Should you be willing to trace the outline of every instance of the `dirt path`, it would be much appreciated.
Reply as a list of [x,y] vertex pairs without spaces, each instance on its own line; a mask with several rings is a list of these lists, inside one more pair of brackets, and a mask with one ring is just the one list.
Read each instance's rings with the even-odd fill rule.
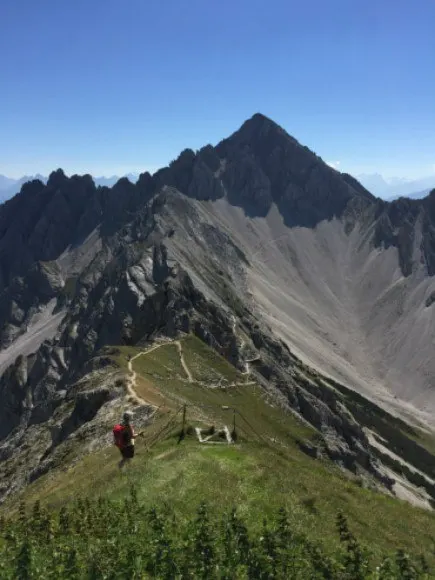
[[[137,374],[133,367],[133,362],[138,358],[146,355],[164,346],[172,344],[176,345],[179,354],[180,362],[189,383],[196,382],[186,362],[183,354],[182,345],[178,339],[174,341],[169,341],[158,344],[146,350],[140,352],[133,356],[128,362],[128,367],[129,375],[127,379],[127,391],[130,399],[140,405],[149,405],[156,406],[145,400],[137,394]],[[257,356],[253,358],[245,361],[245,371],[241,372],[241,374],[246,376],[246,383],[235,383],[231,386],[235,387],[240,386],[255,385],[256,381],[249,381],[250,368],[250,364],[261,357]]]
[[193,378],[191,373],[185,361],[182,349],[182,346],[180,341],[175,341],[179,354],[180,358],[180,362],[187,376],[189,382],[193,382]]
[[183,355],[181,342],[177,340],[178,341],[169,341],[158,344],[146,350],[140,352],[133,356],[128,362],[128,367],[129,375],[127,379],[127,385],[126,385],[128,394],[134,402],[140,405],[151,405],[136,393],[137,385],[137,374],[133,367],[133,362],[138,358],[142,356],[147,355],[161,347],[170,345],[171,344],[176,344],[180,358],[180,362],[189,382],[193,382],[194,380],[192,375],[186,363]]
[[148,354],[153,351],[169,343],[163,343],[150,348],[145,351],[142,351],[133,356],[128,362],[129,375],[127,379],[127,391],[129,395],[134,401],[140,405],[149,405],[149,403],[139,396],[138,396],[136,391],[137,383],[137,373],[133,369],[133,361],[142,356]]

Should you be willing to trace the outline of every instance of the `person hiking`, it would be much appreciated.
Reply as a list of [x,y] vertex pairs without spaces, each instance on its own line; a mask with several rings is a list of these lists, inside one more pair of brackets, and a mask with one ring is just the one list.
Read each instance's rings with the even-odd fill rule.
[[120,469],[134,457],[135,448],[134,445],[136,436],[132,423],[133,413],[129,411],[124,412],[122,421],[114,427],[113,431],[115,444],[121,452],[122,458],[118,464]]

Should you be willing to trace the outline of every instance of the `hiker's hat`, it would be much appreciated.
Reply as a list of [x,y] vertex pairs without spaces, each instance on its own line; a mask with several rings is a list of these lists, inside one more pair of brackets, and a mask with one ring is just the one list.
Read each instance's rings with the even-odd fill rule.
[[123,415],[123,420],[127,423],[128,423],[132,420],[133,416],[133,413],[130,411],[125,411]]

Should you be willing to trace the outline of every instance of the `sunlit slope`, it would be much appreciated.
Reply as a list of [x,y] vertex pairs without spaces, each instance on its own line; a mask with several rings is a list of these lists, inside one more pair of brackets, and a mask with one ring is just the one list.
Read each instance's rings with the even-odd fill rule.
[[[250,300],[250,307],[306,362],[397,413],[413,421],[420,420],[433,424],[435,401],[433,386],[434,361],[432,343],[435,309],[427,306],[427,299],[433,289],[433,279],[426,275],[423,264],[417,264],[411,275],[405,278],[400,269],[397,248],[381,249],[374,247],[371,229],[359,224],[349,233],[341,220],[322,221],[314,228],[288,227],[275,206],[265,217],[248,217],[242,209],[235,207],[223,200],[205,205],[208,217],[228,234],[245,254],[249,262],[246,287],[243,291],[243,300]],[[188,249],[193,252],[194,241]]]
[[[127,371],[129,358],[139,355],[131,364],[137,374],[135,389],[138,395],[159,407],[152,421],[138,440],[135,460],[121,473],[118,468],[119,453],[115,448],[109,447],[92,454],[67,469],[46,475],[26,489],[22,497],[29,503],[39,498],[44,504],[57,508],[74,498],[105,495],[122,499],[134,483],[142,500],[147,505],[168,505],[182,517],[194,511],[200,501],[205,500],[215,509],[227,509],[234,504],[253,526],[260,526],[264,516],[272,513],[282,505],[288,508],[294,526],[329,546],[336,543],[335,520],[338,509],[348,515],[357,536],[375,551],[403,547],[413,553],[429,552],[435,535],[435,518],[433,514],[382,494],[362,488],[361,481],[353,481],[330,462],[312,459],[300,451],[298,442],[316,438],[316,432],[290,413],[270,403],[262,390],[197,339],[188,337],[181,341],[183,364],[177,343],[162,345],[147,354],[139,348],[120,347],[111,350],[113,359]],[[238,439],[236,444],[219,443],[200,444],[195,434],[194,427],[218,429],[226,424],[232,431],[234,416]],[[19,502],[16,497],[5,504],[6,511],[16,511]],[[180,439],[184,404],[186,408],[185,437]]]

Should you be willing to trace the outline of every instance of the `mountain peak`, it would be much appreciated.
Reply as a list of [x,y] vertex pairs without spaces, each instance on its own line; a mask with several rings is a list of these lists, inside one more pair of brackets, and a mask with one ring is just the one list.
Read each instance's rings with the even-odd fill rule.
[[246,120],[243,125],[264,126],[268,126],[274,128],[281,129],[281,127],[274,121],[272,119],[261,113],[257,112],[253,116]]
[[297,143],[297,141],[292,137],[278,124],[268,117],[260,113],[255,113],[252,117],[246,120],[242,125],[239,130],[234,133],[229,139],[240,139],[247,142],[252,142],[259,139],[270,138],[285,138]]
[[54,188],[58,187],[67,180],[67,178],[64,172],[61,168],[58,168],[58,169],[52,172],[49,176],[47,184],[49,187]]
[[352,198],[371,199],[371,195],[358,184],[346,179],[338,172],[329,167],[321,158],[290,135],[280,126],[272,120],[260,113],[256,113],[241,126],[239,130],[217,145],[216,150],[220,158],[225,160],[225,170],[221,175],[229,199],[233,204],[242,206],[251,215],[267,215],[273,203],[277,206],[287,225],[295,225],[312,227],[322,220],[341,216]]

